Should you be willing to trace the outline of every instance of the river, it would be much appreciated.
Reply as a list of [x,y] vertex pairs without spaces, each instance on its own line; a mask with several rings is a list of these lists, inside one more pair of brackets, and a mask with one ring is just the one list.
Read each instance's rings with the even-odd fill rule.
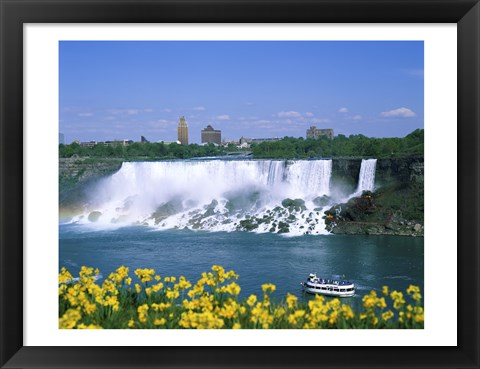
[[238,282],[241,287],[241,297],[247,297],[253,293],[261,296],[261,285],[268,282],[277,285],[273,298],[281,299],[288,292],[304,299],[312,298],[303,294],[300,284],[312,271],[325,278],[338,277],[353,281],[357,286],[356,295],[351,301],[358,305],[363,295],[374,289],[378,291],[386,284],[392,289],[405,290],[410,284],[419,285],[423,291],[424,275],[424,255],[423,238],[391,236],[308,235],[289,237],[280,234],[244,232],[214,232],[173,229],[159,230],[144,226],[128,227],[101,230],[80,224],[60,224],[59,229],[59,268],[64,266],[76,275],[82,265],[99,268],[104,278],[121,265],[129,266],[131,276],[136,268],[153,268],[162,276],[184,276],[195,282],[203,271],[209,271],[212,265],[220,265],[228,270],[232,269],[240,275]]

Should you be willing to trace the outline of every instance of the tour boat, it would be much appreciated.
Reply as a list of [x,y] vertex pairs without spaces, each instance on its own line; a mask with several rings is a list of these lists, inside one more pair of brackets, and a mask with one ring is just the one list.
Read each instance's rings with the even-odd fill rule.
[[354,283],[347,281],[331,280],[319,278],[315,273],[311,273],[307,279],[307,281],[301,283],[305,292],[316,294],[320,294],[329,296],[340,297],[350,297],[354,296],[355,292],[355,287]]

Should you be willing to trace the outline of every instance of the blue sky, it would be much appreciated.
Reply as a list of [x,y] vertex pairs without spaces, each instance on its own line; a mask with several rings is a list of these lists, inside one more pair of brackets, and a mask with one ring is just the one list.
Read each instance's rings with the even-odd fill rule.
[[62,41],[59,46],[60,58],[60,96],[59,127],[67,143],[74,141],[129,139],[139,142],[141,134],[152,142],[177,140],[177,125],[180,116],[185,116],[188,124],[190,143],[200,143],[200,131],[209,124],[222,131],[222,139],[238,140],[241,136],[255,138],[292,136],[305,137],[306,129],[313,125],[319,128],[333,128],[336,134],[361,134],[371,137],[402,137],[414,130],[424,126],[424,64],[423,41],[173,41]]

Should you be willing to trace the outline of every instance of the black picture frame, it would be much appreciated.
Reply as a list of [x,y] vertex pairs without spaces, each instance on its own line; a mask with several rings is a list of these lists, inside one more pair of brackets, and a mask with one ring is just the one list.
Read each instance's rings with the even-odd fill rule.
[[[480,35],[480,6],[478,0],[284,0],[259,1],[221,0],[126,0],[122,1],[102,0],[0,0],[1,31],[0,120],[0,357],[0,367],[5,368],[253,368],[314,368],[318,367],[389,368],[479,368],[479,269],[479,211]],[[173,347],[23,347],[23,204],[23,24],[28,23],[204,23],[456,23],[458,32],[458,253],[458,345],[454,347]]]

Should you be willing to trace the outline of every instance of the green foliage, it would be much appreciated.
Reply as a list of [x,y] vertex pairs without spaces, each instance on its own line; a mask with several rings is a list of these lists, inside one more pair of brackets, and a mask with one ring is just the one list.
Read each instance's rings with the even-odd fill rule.
[[370,138],[363,135],[351,135],[347,137],[344,135],[338,135],[332,140],[325,137],[321,137],[317,140],[313,139],[308,139],[288,137],[278,141],[270,142],[263,142],[252,147],[253,156],[256,158],[302,158],[325,157],[364,157],[387,158],[410,156],[422,156],[424,149],[424,129],[418,129],[403,138]]
[[226,148],[215,146],[214,144],[200,145],[195,144],[187,145],[156,143],[144,143],[136,142],[126,146],[120,144],[111,146],[107,146],[101,143],[91,147],[83,147],[76,143],[68,145],[59,145],[59,158],[69,158],[75,155],[80,157],[103,158],[122,158],[128,160],[133,160],[140,159],[145,160],[168,159],[186,159],[195,157],[216,156],[225,155],[230,152],[238,151],[235,145],[231,145]]

